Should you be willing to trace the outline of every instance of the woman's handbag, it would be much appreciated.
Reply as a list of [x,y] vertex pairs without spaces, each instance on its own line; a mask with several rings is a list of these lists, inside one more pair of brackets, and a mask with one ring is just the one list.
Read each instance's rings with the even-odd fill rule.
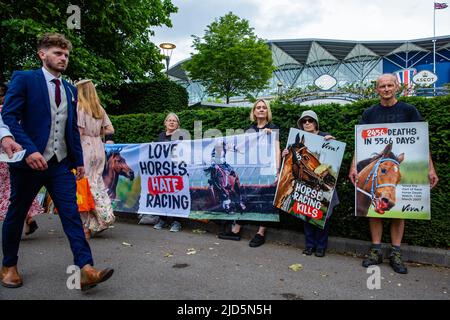
[[91,192],[88,180],[86,177],[81,178],[83,179],[77,180],[77,189],[76,193],[77,201],[79,212],[85,212],[90,211],[95,209],[95,204],[94,199]]

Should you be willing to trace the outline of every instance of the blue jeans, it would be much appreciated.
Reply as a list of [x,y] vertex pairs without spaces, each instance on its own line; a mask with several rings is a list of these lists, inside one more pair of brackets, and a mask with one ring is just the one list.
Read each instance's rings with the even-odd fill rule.
[[329,231],[329,221],[327,221],[323,230],[318,227],[311,224],[305,221],[304,220],[304,225],[305,243],[307,248],[324,249],[324,250],[327,248]]

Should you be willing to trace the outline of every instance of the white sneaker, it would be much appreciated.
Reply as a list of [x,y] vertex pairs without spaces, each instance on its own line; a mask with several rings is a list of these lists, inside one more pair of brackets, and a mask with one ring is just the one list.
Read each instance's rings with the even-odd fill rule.
[[170,231],[171,232],[179,232],[181,230],[181,226],[180,222],[176,221],[175,221],[171,224]]
[[145,225],[154,225],[158,223],[160,219],[160,217],[156,215],[142,215],[138,223],[138,224]]
[[157,224],[154,225],[154,229],[159,230],[160,230],[167,226],[166,222],[164,220],[160,219]]

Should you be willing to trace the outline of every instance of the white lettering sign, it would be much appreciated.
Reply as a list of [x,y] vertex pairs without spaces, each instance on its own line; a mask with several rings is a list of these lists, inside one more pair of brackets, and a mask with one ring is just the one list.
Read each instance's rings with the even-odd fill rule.
[[431,85],[435,83],[438,79],[437,75],[430,71],[424,70],[416,74],[413,78],[413,82],[417,84],[418,85]]

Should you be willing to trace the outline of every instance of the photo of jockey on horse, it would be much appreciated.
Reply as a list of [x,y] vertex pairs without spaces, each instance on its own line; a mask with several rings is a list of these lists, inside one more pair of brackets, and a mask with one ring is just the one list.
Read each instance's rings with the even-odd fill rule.
[[222,205],[221,207],[227,214],[237,210],[238,211],[243,212],[246,208],[241,191],[240,181],[237,173],[226,161],[226,157],[227,151],[242,153],[234,144],[227,143],[224,138],[217,142],[211,153],[211,165],[203,170],[209,177],[208,182],[213,198]]

